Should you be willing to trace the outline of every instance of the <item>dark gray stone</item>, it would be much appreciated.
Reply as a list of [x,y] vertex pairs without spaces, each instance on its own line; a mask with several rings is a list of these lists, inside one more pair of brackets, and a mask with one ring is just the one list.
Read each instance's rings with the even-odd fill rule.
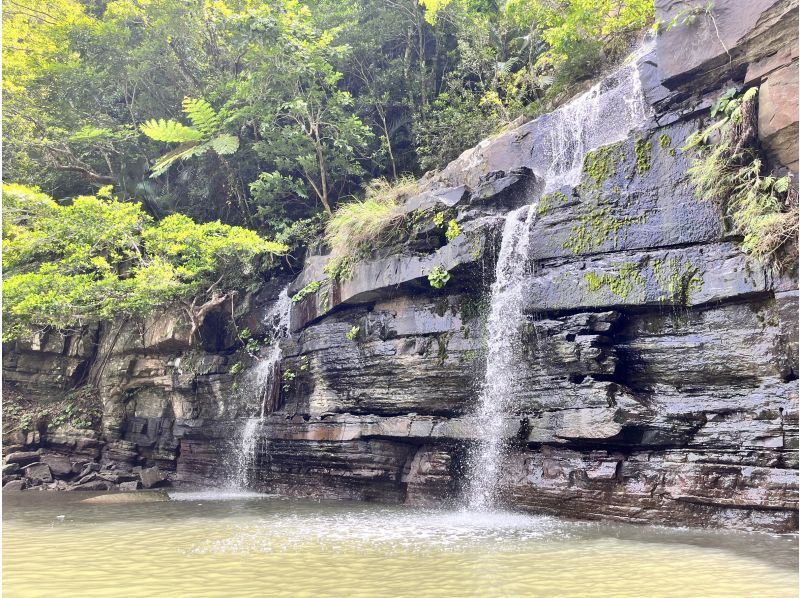
[[35,463],[26,466],[23,468],[24,476],[33,484],[49,483],[53,481],[52,473],[49,466],[44,463]]

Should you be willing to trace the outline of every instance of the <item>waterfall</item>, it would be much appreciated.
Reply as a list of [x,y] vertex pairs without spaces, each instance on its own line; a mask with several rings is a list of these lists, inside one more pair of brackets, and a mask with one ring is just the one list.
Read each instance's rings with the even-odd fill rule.
[[247,418],[241,429],[238,444],[234,453],[234,470],[231,485],[238,489],[246,489],[250,482],[250,471],[257,455],[259,432],[265,416],[279,407],[278,402],[280,394],[280,364],[282,357],[280,341],[288,336],[291,301],[286,287],[281,292],[277,300],[266,315],[264,321],[267,328],[271,330],[271,342],[268,355],[259,358],[254,366],[248,371],[246,380],[243,386],[243,392],[249,395],[258,397],[260,403],[259,416]]
[[[522,340],[521,329],[523,318],[523,283],[529,272],[528,245],[531,227],[537,216],[536,202],[506,215],[494,282],[491,289],[491,307],[487,325],[488,345],[485,374],[477,409],[474,415],[475,429],[479,436],[469,456],[469,474],[465,505],[468,510],[490,511],[497,502],[502,463],[506,447],[505,436],[506,416],[513,415],[517,365],[516,360]],[[527,127],[540,130],[539,141],[533,149],[530,166],[535,175],[544,180],[544,193],[579,184],[585,155],[600,146],[624,140],[632,129],[644,122],[648,114],[648,108],[642,93],[637,60],[651,48],[646,44],[619,69],[561,108],[530,123]]]

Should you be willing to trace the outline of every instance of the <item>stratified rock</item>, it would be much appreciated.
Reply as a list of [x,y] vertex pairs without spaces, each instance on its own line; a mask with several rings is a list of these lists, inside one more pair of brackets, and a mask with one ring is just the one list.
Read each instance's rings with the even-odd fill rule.
[[798,171],[798,64],[796,58],[793,63],[780,69],[769,75],[761,86],[759,97],[758,126],[759,139],[768,156],[776,163],[784,165],[796,175]]

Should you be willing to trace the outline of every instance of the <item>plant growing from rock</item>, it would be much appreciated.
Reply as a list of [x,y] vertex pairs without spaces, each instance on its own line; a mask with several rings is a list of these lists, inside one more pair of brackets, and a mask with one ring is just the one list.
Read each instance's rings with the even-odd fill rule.
[[445,235],[449,243],[452,241],[462,233],[462,231],[455,219],[451,219],[448,224],[447,231],[446,229]]
[[348,341],[356,341],[360,332],[360,326],[354,325],[345,335]]
[[433,288],[440,289],[444,287],[450,279],[451,277],[450,273],[440,265],[437,265],[428,275],[427,277],[430,284]]
[[757,110],[756,101],[758,88],[753,87],[740,94],[735,88],[728,89],[711,108],[711,117],[721,117],[705,129],[696,132],[688,138],[684,150],[694,150],[696,155],[689,173],[695,185],[697,197],[717,202],[732,224],[734,231],[743,236],[742,247],[744,251],[764,260],[772,260],[780,267],[794,261],[798,228],[798,207],[797,194],[788,176],[778,177],[767,172],[756,146],[757,128]]
[[401,209],[402,200],[414,194],[417,189],[417,181],[409,177],[404,177],[392,184],[382,178],[367,185],[364,198],[341,205],[326,225],[324,238],[331,251],[326,270],[332,278],[339,280],[348,272],[347,265],[369,254],[377,247],[383,246],[394,240],[399,227],[406,215]]

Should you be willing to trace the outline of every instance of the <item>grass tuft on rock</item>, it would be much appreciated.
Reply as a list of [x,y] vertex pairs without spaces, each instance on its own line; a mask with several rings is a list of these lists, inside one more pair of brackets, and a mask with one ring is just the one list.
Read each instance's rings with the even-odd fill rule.
[[403,201],[417,191],[417,181],[410,177],[402,177],[393,183],[380,179],[372,182],[366,187],[365,198],[342,204],[327,223],[325,230],[325,240],[331,251],[327,271],[335,273],[346,271],[343,265],[355,261],[377,246],[381,246],[391,241],[405,217],[405,213],[401,208]]

